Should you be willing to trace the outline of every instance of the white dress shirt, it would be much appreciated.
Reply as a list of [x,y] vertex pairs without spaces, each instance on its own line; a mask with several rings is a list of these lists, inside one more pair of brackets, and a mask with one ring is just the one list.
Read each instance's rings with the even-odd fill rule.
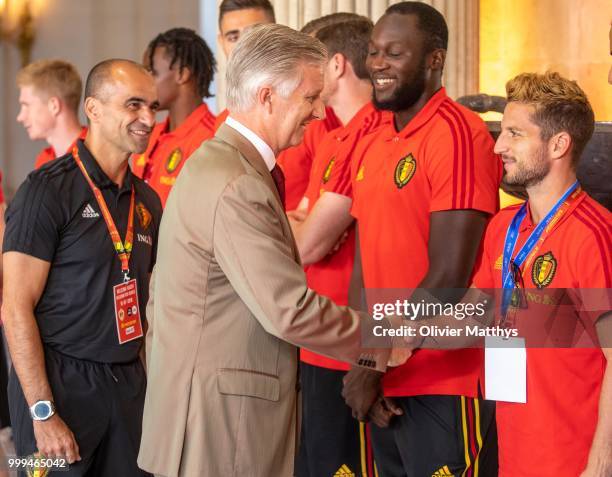
[[230,116],[228,116],[225,121],[226,124],[234,129],[246,138],[255,148],[263,158],[269,170],[272,171],[276,164],[275,156],[273,151],[267,143],[255,133],[244,125]]

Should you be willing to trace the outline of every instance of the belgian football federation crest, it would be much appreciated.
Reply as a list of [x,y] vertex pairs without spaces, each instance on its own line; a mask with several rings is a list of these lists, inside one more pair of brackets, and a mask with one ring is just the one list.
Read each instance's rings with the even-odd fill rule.
[[152,216],[148,209],[141,203],[143,202],[138,202],[135,208],[141,226],[145,231],[150,224],[152,220]]
[[168,157],[165,167],[167,172],[170,173],[174,172],[182,160],[183,157],[180,148],[175,148],[172,152]]
[[414,157],[411,153],[399,160],[395,169],[394,176],[394,181],[399,190],[400,189],[407,185],[414,175],[416,171],[416,167],[417,165]]
[[536,258],[532,268],[532,279],[534,284],[540,289],[548,286],[552,281],[555,275],[557,266],[557,261],[551,252],[547,252],[547,253]]
[[329,180],[331,176],[332,169],[335,161],[335,156],[330,159],[330,160],[325,170],[323,175],[322,180],[323,183],[327,183]]

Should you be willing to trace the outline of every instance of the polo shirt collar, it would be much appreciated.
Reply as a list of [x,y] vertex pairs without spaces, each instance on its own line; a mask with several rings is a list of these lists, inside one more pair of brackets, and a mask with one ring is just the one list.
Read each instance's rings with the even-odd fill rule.
[[445,88],[441,87],[428,101],[424,106],[406,126],[401,131],[397,132],[395,129],[394,122],[392,121],[385,139],[390,140],[397,136],[405,138],[411,135],[426,124],[434,115],[442,104],[448,97]]
[[[76,144],[78,149],[79,156],[85,168],[95,185],[102,189],[103,188],[116,187],[118,186],[106,175],[85,145],[83,139],[78,139]],[[130,190],[133,183],[133,176],[129,167],[128,167],[123,184],[119,191]]]
[[162,122],[163,126],[160,131],[163,134],[165,134],[182,137],[186,137],[189,133],[191,131],[198,126],[206,115],[210,115],[210,113],[206,103],[203,103],[189,114],[185,120],[176,128],[172,131],[169,131],[169,116]]
[[264,160],[268,170],[272,170],[276,164],[275,156],[273,151],[267,143],[253,131],[235,119],[230,116],[228,116],[225,121],[226,125],[237,131],[249,141],[255,148]]
[[361,129],[365,121],[376,112],[376,109],[372,102],[369,101],[364,105],[358,111],[350,120],[347,125],[338,129],[336,136],[339,140],[343,140],[350,135],[351,132],[357,129]]

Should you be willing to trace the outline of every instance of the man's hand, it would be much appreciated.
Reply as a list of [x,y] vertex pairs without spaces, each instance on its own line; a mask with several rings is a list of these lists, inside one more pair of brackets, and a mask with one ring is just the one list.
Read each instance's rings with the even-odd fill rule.
[[391,367],[395,367],[403,365],[411,356],[413,352],[411,348],[407,347],[398,347],[392,349],[388,361],[387,366]]
[[389,426],[392,418],[403,414],[403,410],[397,405],[393,399],[380,395],[368,413],[368,417],[372,423],[376,424],[379,428],[385,428]]
[[365,421],[367,417],[368,412],[378,397],[381,393],[381,380],[383,376],[382,372],[371,370],[366,368],[354,367],[347,373],[343,379],[344,386],[342,391],[342,395],[346,403],[352,410],[353,417],[360,421]]
[[61,418],[56,414],[45,421],[33,421],[34,432],[38,450],[46,457],[53,457],[66,458],[69,464],[73,463],[81,460],[78,447],[74,435]]

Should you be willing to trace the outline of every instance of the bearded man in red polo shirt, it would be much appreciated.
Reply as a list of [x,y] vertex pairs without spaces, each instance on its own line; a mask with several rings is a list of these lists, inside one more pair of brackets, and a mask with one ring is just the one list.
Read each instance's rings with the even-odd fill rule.
[[[454,289],[468,286],[487,220],[497,209],[497,192],[500,176],[500,162],[493,152],[493,141],[484,123],[479,117],[448,98],[441,82],[449,32],[443,16],[430,6],[419,2],[401,2],[390,7],[374,27],[369,46],[367,65],[374,87],[374,105],[393,112],[393,121],[361,140],[352,157],[353,197],[352,213],[357,220],[364,284],[369,289]],[[491,404],[482,402],[479,382],[484,356],[479,349],[449,350],[417,350],[406,364],[386,374],[362,372],[353,368],[345,379],[344,394],[356,417],[362,419],[371,418],[382,427],[372,425],[372,442],[379,475],[383,477],[419,477],[435,475],[495,475],[494,428]]]

